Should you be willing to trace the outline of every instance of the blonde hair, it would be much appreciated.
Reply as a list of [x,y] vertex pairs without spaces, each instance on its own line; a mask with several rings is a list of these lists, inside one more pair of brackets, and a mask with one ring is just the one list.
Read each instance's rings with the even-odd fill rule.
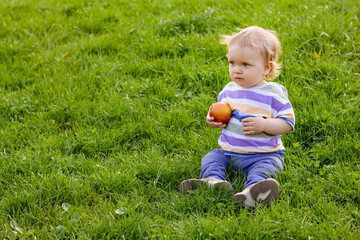
[[282,64],[279,60],[279,56],[281,52],[281,43],[277,37],[277,33],[273,31],[264,29],[256,26],[252,26],[244,29],[240,29],[239,32],[232,35],[222,35],[220,43],[227,45],[227,49],[232,44],[238,44],[244,47],[254,47],[259,49],[266,63],[272,60],[273,65],[269,73],[266,77],[267,80],[273,80],[280,75],[280,71]]

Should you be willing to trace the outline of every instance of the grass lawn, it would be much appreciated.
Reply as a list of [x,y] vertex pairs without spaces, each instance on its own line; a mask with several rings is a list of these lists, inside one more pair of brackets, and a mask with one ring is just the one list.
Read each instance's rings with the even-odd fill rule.
[[[299,1],[281,0],[263,1],[195,0],[189,1],[169,0],[2,0],[0,7],[0,239],[325,239],[360,239],[360,168],[359,164],[360,148],[360,95],[360,3],[354,0],[309,0]],[[260,206],[250,209],[232,202],[232,194],[204,189],[183,196],[178,190],[181,180],[200,177],[200,160],[207,152],[218,147],[217,142],[220,130],[211,128],[204,122],[209,106],[216,101],[217,94],[229,81],[226,47],[218,43],[220,35],[234,33],[238,28],[254,25],[277,31],[283,48],[281,59],[283,65],[282,74],[276,80],[287,88],[296,116],[296,131],[282,136],[287,149],[285,171],[281,173],[278,180],[281,186],[278,200],[269,207]],[[246,177],[229,169],[229,180],[236,191],[241,191]]]

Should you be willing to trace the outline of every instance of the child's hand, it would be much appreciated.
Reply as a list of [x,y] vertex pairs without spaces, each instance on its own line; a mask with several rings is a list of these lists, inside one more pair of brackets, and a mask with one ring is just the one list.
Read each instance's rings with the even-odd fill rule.
[[242,120],[243,126],[243,130],[246,135],[249,135],[259,133],[264,131],[266,127],[266,119],[265,119],[261,117],[250,117]]
[[213,128],[223,128],[227,126],[227,124],[223,124],[222,122],[218,122],[214,121],[214,117],[210,117],[209,114],[209,112],[206,118],[206,121],[209,126]]

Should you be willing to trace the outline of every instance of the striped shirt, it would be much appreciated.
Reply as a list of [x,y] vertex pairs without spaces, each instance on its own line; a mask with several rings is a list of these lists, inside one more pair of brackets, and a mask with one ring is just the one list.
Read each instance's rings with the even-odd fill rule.
[[249,117],[254,117],[259,116],[269,118],[281,118],[287,121],[291,126],[294,132],[295,120],[294,111],[287,95],[287,89],[278,83],[272,82],[268,82],[257,87],[245,88],[238,85],[234,82],[229,82],[219,94],[218,98],[218,102],[225,102],[229,104],[233,111],[231,120],[223,130],[218,142],[221,147],[227,154],[238,153],[274,152],[277,151],[285,150],[281,140],[281,135],[271,135],[263,132],[251,135],[245,135],[242,129],[242,119]]

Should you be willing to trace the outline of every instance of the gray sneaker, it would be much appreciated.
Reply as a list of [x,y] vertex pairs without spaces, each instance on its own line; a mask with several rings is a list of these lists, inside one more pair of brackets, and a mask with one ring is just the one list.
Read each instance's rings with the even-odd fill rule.
[[180,192],[184,192],[188,190],[195,190],[202,186],[213,187],[220,190],[225,190],[229,192],[233,190],[232,186],[228,181],[216,179],[216,178],[211,177],[209,178],[195,179],[191,179],[183,181],[180,185]]
[[239,202],[243,202],[246,206],[254,207],[255,206],[254,201],[260,202],[261,203],[266,206],[268,206],[271,204],[273,200],[277,199],[279,192],[279,184],[275,179],[269,178],[270,179],[263,180],[251,185],[245,189],[241,192],[235,194],[232,199],[235,201]]

